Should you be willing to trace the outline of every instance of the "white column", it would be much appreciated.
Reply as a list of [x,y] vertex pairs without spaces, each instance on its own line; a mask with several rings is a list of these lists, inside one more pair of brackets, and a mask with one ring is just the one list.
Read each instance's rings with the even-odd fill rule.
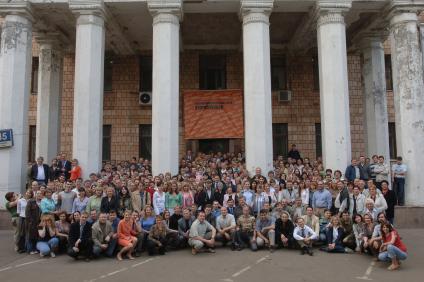
[[272,116],[271,91],[270,56],[269,17],[273,7],[273,0],[256,1],[241,0],[241,11],[243,23],[243,45],[244,79],[244,105],[245,127],[245,139],[246,167],[250,174],[254,174],[256,166],[261,168],[264,175],[273,168]]
[[348,80],[346,42],[346,30],[343,13],[349,9],[351,5],[349,1],[344,1],[339,4],[332,6],[319,7],[319,16],[317,26],[319,65],[320,89],[320,103],[322,134],[323,160],[326,168],[344,170],[350,162],[351,156],[351,145],[350,122]]
[[170,172],[175,175],[178,171],[179,145],[179,33],[182,1],[176,0],[166,2],[154,0],[148,2],[149,9],[153,17],[153,64],[152,103],[152,169],[153,175],[157,175],[161,173]]
[[59,153],[60,136],[60,132],[62,85],[63,61],[63,57],[57,40],[40,35],[39,37],[36,36],[39,47],[38,95],[37,98],[37,115],[36,138],[36,157],[41,156],[45,158],[45,163],[49,163]]
[[89,5],[80,4],[75,6],[70,4],[70,7],[77,16],[76,37],[74,100],[73,135],[73,158],[77,158],[83,170],[83,177],[87,177],[91,172],[99,172],[101,168],[102,154],[103,100],[104,57],[105,39],[104,14],[103,1],[97,1],[100,3]]
[[405,163],[408,167],[405,190],[406,204],[424,206],[424,184],[422,180],[422,159],[424,155],[424,94],[422,54],[420,50],[420,45],[417,16],[415,12],[409,11],[394,10],[390,18],[391,40],[391,53],[393,72],[393,78],[395,103],[397,146],[398,155],[402,156]]
[[383,155],[388,162],[390,159],[388,127],[387,98],[386,87],[384,51],[382,40],[379,36],[370,36],[362,39],[361,44],[363,59],[362,73],[364,85],[365,124],[366,138],[366,152],[368,157],[375,154],[379,155]]
[[[420,23],[420,31],[421,47],[422,54],[423,64],[423,68],[424,66],[424,23]],[[424,71],[423,72],[424,74]]]
[[0,63],[0,129],[12,129],[14,143],[13,147],[7,148],[0,148],[0,206],[3,207],[5,193],[10,192],[20,192],[25,190],[26,182],[28,154],[28,113],[32,55],[32,25],[29,7],[26,3],[21,7],[8,10],[4,5],[0,5],[0,12],[2,16],[5,16],[3,26],[1,38]]

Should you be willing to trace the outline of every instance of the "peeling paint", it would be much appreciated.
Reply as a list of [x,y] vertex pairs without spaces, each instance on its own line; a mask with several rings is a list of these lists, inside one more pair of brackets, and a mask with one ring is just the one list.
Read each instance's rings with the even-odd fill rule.
[[[2,52],[6,53],[10,50],[16,50],[19,44],[25,45],[29,42],[31,42],[31,26],[20,22],[6,21],[3,26],[2,39],[2,44],[1,48]],[[22,33],[26,33],[27,37],[26,40],[21,40]]]

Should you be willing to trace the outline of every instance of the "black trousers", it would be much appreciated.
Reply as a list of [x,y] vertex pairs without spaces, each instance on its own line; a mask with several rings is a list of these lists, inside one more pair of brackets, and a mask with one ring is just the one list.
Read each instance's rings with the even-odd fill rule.
[[147,240],[146,247],[149,255],[152,256],[156,254],[156,251],[161,255],[165,254],[165,252],[167,244],[167,239],[165,238],[160,238],[159,241],[161,242],[161,246],[159,247],[156,242],[153,241],[149,239]]
[[88,242],[81,242],[79,245],[79,252],[75,252],[73,248],[73,246],[68,246],[67,254],[72,257],[75,258],[79,258],[77,257],[82,256],[86,258],[90,258],[92,255],[92,245],[93,245],[91,241],[86,241]]

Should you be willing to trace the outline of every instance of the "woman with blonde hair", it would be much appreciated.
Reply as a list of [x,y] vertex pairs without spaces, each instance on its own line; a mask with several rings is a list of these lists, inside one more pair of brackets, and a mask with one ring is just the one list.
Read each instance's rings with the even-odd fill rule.
[[56,227],[53,220],[53,216],[44,213],[41,217],[41,221],[38,228],[38,240],[36,244],[36,247],[39,252],[41,257],[47,256],[49,253],[51,257],[56,257],[55,252],[58,247],[59,243],[59,239],[57,237],[57,232]]
[[126,253],[129,259],[134,259],[132,253],[137,243],[136,232],[132,228],[133,222],[130,211],[125,211],[124,215],[124,219],[119,222],[117,231],[118,237],[118,243],[122,248],[117,255],[117,259],[122,262],[122,255]]

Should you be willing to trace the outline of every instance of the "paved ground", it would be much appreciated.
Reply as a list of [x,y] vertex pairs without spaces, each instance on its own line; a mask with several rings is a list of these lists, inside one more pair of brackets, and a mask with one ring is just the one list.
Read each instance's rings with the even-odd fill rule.
[[400,230],[401,235],[409,248],[409,259],[402,264],[402,270],[391,272],[386,270],[387,265],[379,262],[375,263],[368,256],[353,254],[331,254],[315,251],[315,257],[302,256],[296,251],[278,250],[272,254],[265,250],[254,253],[248,250],[239,251],[233,251],[218,248],[216,254],[199,254],[194,258],[188,250],[171,252],[164,256],[152,257],[142,256],[133,261],[126,260],[119,262],[114,259],[102,259],[90,262],[74,261],[65,255],[60,255],[54,259],[50,258],[40,259],[39,255],[20,255],[13,252],[11,231],[0,231],[0,282],[17,281],[64,282],[71,281],[80,282],[97,281],[101,282],[120,281],[146,281],[193,282],[197,281],[206,282],[242,282],[313,281],[337,282],[342,281],[360,281],[367,280],[388,282],[393,281],[402,281],[415,282],[422,281],[424,274],[423,264],[424,256],[423,228],[413,230]]

